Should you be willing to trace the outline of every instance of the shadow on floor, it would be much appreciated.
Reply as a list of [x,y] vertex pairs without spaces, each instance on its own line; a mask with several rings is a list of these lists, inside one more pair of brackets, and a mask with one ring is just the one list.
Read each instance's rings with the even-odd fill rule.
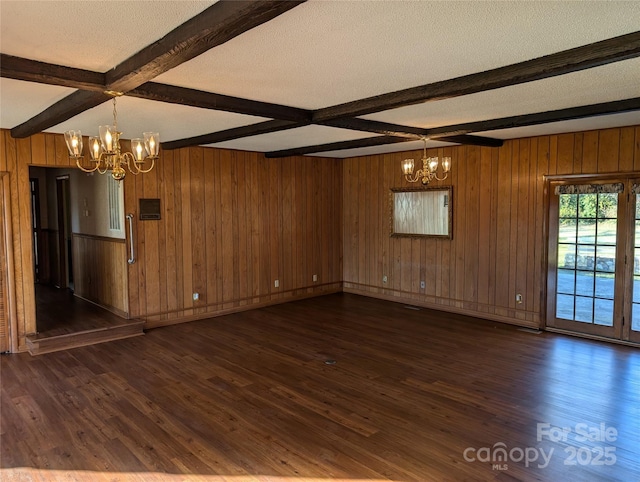
[[91,330],[103,329],[130,323],[130,321],[92,303],[77,297],[69,289],[59,289],[51,286],[36,284],[35,290],[36,296],[36,317],[37,337],[41,338],[64,335]]

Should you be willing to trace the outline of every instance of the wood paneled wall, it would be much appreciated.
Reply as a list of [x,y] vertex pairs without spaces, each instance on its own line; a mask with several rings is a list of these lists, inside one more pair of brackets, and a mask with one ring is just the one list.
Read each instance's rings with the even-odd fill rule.
[[[131,317],[145,317],[148,326],[161,325],[341,290],[342,272],[342,168],[340,160],[305,157],[266,160],[260,153],[201,148],[187,148],[164,153],[155,171],[141,176],[128,176],[125,180],[125,211],[136,214],[135,229],[136,263],[129,268],[129,299]],[[137,214],[139,198],[160,198],[161,221],[140,221]],[[199,300],[193,301],[193,293],[199,293]]]
[[11,326],[10,322],[13,315],[11,314],[14,308],[13,300],[10,268],[13,264],[13,256],[11,244],[10,203],[9,177],[7,173],[0,171],[0,218],[0,353],[11,351],[13,342]]
[[[162,153],[157,166],[152,173],[125,178],[125,212],[135,214],[134,231],[137,262],[127,267],[129,316],[145,318],[148,326],[167,324],[342,290],[342,168],[340,160],[302,157],[268,160],[261,154],[205,148],[189,148]],[[20,351],[25,349],[25,337],[36,330],[29,182],[29,165],[72,167],[62,135],[38,134],[26,139],[14,139],[4,129],[0,134],[0,170],[9,172],[12,210],[16,320]],[[161,199],[162,217],[160,221],[138,221],[139,198],[157,198]],[[200,299],[193,301],[193,292],[199,293]],[[278,278],[279,288],[273,285]]]
[[[452,174],[444,184],[453,186],[453,240],[394,238],[389,237],[389,189],[408,185],[400,173],[400,161],[409,155],[420,157],[421,152],[399,153],[339,160],[301,157],[267,160],[262,154],[206,148],[192,148],[163,152],[157,168],[149,174],[125,178],[125,210],[136,215],[134,230],[137,262],[128,267],[129,315],[146,319],[149,326],[167,324],[340,290],[342,286],[347,291],[535,327],[542,321],[542,293],[544,269],[544,175],[640,171],[640,127],[621,128],[512,140],[497,149],[463,146],[429,150],[431,155],[452,156]],[[7,131],[0,132],[0,170],[10,173],[16,318],[20,349],[24,349],[24,334],[35,331],[28,165],[70,166],[62,135],[39,134],[26,139],[12,139]],[[137,221],[139,198],[160,198],[163,218],[159,221]],[[523,295],[522,305],[515,302],[517,292]],[[420,289],[420,280],[426,280],[425,290]],[[201,299],[193,301],[195,291]]]
[[[10,345],[10,332],[8,310],[7,281],[7,258],[5,252],[5,218],[0,221],[0,353],[9,351]],[[3,199],[3,185],[0,181],[0,199]]]
[[[344,207],[344,291],[468,314],[528,326],[539,326],[542,320],[542,293],[545,264],[544,213],[544,175],[640,171],[640,127],[621,128],[511,140],[498,149],[463,146],[429,150],[429,156],[452,156],[451,178],[431,186],[449,185],[453,186],[453,240],[389,237],[390,207],[389,188],[412,186],[401,175],[401,161],[408,157],[421,158],[421,152],[407,152],[347,159],[343,163],[344,175],[343,199]],[[516,303],[516,294],[522,294],[523,303]],[[420,280],[426,280],[426,289],[420,289]]]
[[74,282],[74,293],[78,296],[98,304],[123,317],[128,317],[128,283],[125,240],[121,239],[109,238],[74,233],[72,239]]

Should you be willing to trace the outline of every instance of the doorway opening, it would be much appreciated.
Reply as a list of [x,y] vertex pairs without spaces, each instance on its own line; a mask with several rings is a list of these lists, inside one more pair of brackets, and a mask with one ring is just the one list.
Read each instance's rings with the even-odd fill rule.
[[[90,176],[73,169],[30,166],[29,174],[31,190],[36,310],[36,334],[28,343],[29,349],[37,343],[43,345],[34,349],[41,353],[45,351],[43,340],[54,337],[114,328],[129,323],[128,312],[127,275],[123,221],[115,228],[111,219],[124,216],[124,212],[111,212],[109,184],[108,176]],[[119,186],[113,195],[123,197],[123,186]],[[115,294],[113,286],[123,287]]]
[[73,255],[71,234],[70,195],[69,175],[56,177],[57,221],[58,219],[58,238],[59,268],[58,287],[68,289],[73,293]]

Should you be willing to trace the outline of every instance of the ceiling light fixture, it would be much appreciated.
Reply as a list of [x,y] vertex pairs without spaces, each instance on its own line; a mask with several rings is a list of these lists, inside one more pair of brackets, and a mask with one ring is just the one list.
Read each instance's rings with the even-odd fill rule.
[[[122,180],[126,175],[125,165],[132,174],[147,173],[152,170],[159,155],[159,132],[143,132],[143,139],[137,138],[131,140],[131,152],[121,152],[120,137],[122,133],[118,131],[117,122],[116,98],[124,94],[120,92],[106,91],[107,95],[113,96],[113,125],[107,125],[99,126],[99,137],[89,137],[89,149],[92,167],[88,168],[81,166],[83,146],[83,141],[81,131],[66,131],[64,135],[71,159],[75,160],[78,168],[85,172],[99,171],[100,175],[110,171],[113,178],[118,181]],[[150,161],[150,167],[145,168],[145,162]]]
[[422,138],[424,146],[422,161],[423,167],[414,174],[414,159],[405,159],[402,164],[402,168],[405,178],[409,182],[416,182],[421,181],[423,185],[427,185],[434,179],[441,181],[447,179],[451,164],[451,157],[443,157],[442,162],[442,167],[443,177],[438,177],[437,172],[440,163],[438,157],[427,157],[427,143],[425,138]]

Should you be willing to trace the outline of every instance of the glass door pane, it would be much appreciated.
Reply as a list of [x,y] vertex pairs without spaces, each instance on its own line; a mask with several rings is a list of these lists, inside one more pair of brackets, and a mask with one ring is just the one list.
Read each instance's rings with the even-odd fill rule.
[[[585,194],[559,194],[556,285],[555,304],[555,317],[562,327],[611,336],[614,324],[614,300],[615,296],[618,216],[618,193],[587,193]],[[636,311],[638,329],[640,329],[640,266],[638,267],[638,304]],[[640,243],[637,248],[640,259]],[[640,230],[640,217],[637,228]]]
[[640,196],[636,195],[635,205],[634,226],[634,243],[633,254],[634,254],[633,265],[632,301],[631,314],[631,328],[630,339],[640,339]]

